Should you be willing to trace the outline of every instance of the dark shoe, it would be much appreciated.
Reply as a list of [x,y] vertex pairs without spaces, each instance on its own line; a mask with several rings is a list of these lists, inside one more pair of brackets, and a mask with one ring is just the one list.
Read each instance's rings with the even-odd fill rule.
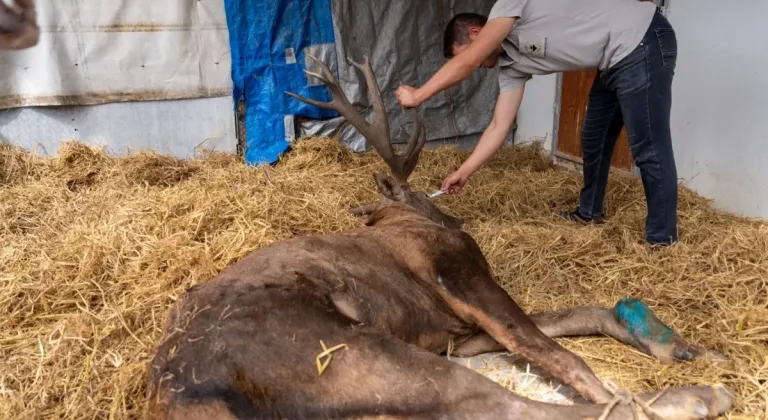
[[657,251],[661,251],[666,249],[677,243],[675,242],[662,242],[658,243],[654,242],[646,242],[646,245],[649,251],[653,252]]
[[559,213],[559,216],[563,218],[583,225],[594,224],[603,224],[605,219],[601,216],[594,218],[588,218],[582,215],[581,214],[578,209],[571,211],[567,211]]

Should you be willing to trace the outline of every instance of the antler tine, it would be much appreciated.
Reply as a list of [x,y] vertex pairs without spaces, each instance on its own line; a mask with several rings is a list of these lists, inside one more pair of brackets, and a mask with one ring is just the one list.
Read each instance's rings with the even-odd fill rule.
[[388,115],[381,96],[381,92],[369,59],[366,55],[362,64],[348,58],[349,62],[363,73],[375,115],[375,119],[373,124],[368,123],[362,115],[357,112],[351,104],[341,88],[340,84],[326,64],[311,55],[306,55],[320,67],[320,73],[304,70],[306,74],[320,80],[328,86],[332,92],[333,100],[329,102],[323,102],[302,97],[292,92],[285,92],[290,96],[305,103],[322,108],[335,110],[346,119],[363,135],[389,167],[395,180],[402,183],[406,183],[409,176],[414,169],[421,151],[425,144],[426,140],[421,119],[415,109],[411,111],[415,125],[413,133],[403,154],[396,154],[391,142]]
[[414,121],[414,129],[408,142],[406,149],[402,155],[404,159],[403,168],[404,175],[406,179],[408,178],[415,168],[422,150],[426,143],[426,135],[423,128],[423,122],[416,109],[411,109],[410,112]]
[[[367,85],[369,89],[369,93],[375,114],[375,120],[374,124],[378,129],[387,133],[387,140],[389,140],[389,124],[388,115],[383,100],[382,100],[380,88],[368,57],[364,55],[364,59],[363,63],[359,63],[350,58],[348,58],[351,64],[361,71],[362,71]],[[387,143],[387,149],[392,153],[391,143]]]
[[381,96],[381,92],[369,59],[366,55],[363,62],[359,63],[348,57],[351,64],[363,73],[365,81],[367,85],[375,116],[373,127],[377,133],[367,139],[377,152],[388,165],[392,172],[393,178],[401,182],[405,182],[407,178],[404,173],[403,168],[404,161],[396,154],[392,147],[390,133],[388,115]]
[[320,67],[320,73],[303,70],[308,75],[317,78],[327,85],[331,91],[333,100],[326,102],[305,98],[292,92],[285,92],[285,93],[298,100],[307,104],[326,109],[331,109],[337,112],[352,124],[363,136],[367,138],[373,134],[375,130],[355,108],[349,101],[342,89],[340,84],[326,64],[313,56],[306,55]]

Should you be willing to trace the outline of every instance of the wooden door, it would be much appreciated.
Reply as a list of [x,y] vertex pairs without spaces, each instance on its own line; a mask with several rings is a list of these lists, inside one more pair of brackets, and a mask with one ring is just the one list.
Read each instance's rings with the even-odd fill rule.
[[[586,71],[582,72],[571,72],[563,73],[558,136],[556,156],[564,159],[581,163],[583,157],[581,147],[581,130],[586,112],[588,101],[588,96],[596,71]],[[612,166],[616,168],[631,170],[634,164],[625,130],[622,130],[614,150],[612,161]]]
[[[580,143],[581,135],[581,130],[586,112],[588,101],[588,96],[596,71],[586,71],[582,72],[565,72],[562,76],[559,125],[556,152],[557,156],[564,159],[581,163],[583,157]],[[620,169],[633,170],[634,164],[625,129],[622,131],[614,150],[612,161],[612,166]],[[655,1],[653,0],[638,0],[642,1]],[[654,3],[661,4],[659,0]]]

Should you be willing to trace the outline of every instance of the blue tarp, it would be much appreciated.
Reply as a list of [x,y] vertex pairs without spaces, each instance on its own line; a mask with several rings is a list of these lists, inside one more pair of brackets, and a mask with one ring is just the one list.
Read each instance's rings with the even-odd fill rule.
[[330,0],[225,0],[225,5],[232,58],[233,97],[236,105],[242,99],[245,104],[245,128],[247,140],[245,154],[245,163],[257,165],[274,163],[289,146],[286,136],[285,116],[299,115],[318,119],[322,119],[338,116],[335,112],[321,109],[297,101],[283,92],[290,91],[309,98],[324,101],[330,100],[330,93],[327,87],[320,85],[309,86],[307,76],[303,73],[305,61],[304,52],[306,47],[335,43]]

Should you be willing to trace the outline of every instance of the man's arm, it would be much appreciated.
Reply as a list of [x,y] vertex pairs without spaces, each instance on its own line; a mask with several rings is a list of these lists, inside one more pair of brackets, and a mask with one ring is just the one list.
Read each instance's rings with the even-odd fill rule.
[[401,86],[396,93],[402,106],[407,107],[416,107],[436,94],[459,83],[469,77],[473,71],[479,67],[485,59],[495,52],[512,30],[518,18],[498,18],[489,20],[469,47],[451,59],[439,69],[437,73],[424,85],[417,89],[407,86]]
[[468,179],[472,175],[484,165],[503,145],[517,115],[524,94],[525,84],[517,88],[501,93],[497,100],[492,120],[483,133],[477,145],[472,153],[457,171],[447,177],[443,183],[441,190],[451,192],[456,192],[461,189]]

